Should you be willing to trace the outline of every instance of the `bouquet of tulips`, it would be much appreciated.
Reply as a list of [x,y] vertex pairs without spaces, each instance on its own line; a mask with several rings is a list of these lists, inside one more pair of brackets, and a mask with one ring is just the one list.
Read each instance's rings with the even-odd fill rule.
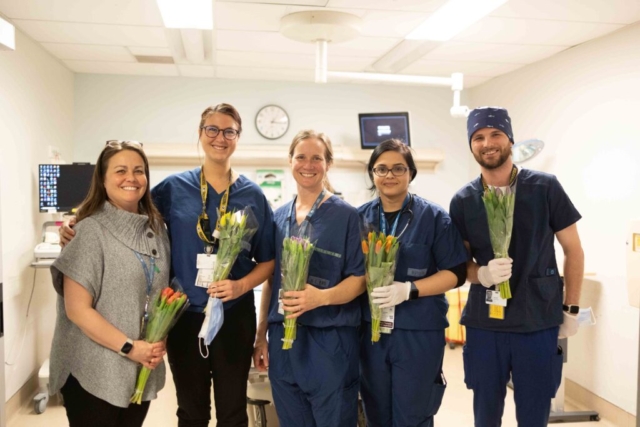
[[[242,210],[230,212],[220,215],[218,211],[219,221],[219,232],[217,236],[219,243],[213,275],[213,282],[227,279],[239,253],[244,249],[250,250],[250,240],[257,230],[257,222],[250,207],[246,207]],[[210,344],[222,325],[224,318],[223,304],[219,298],[209,297],[205,311],[205,318],[199,336],[205,340],[206,345]]]
[[399,247],[399,243],[396,237],[392,235],[386,235],[381,232],[369,231],[362,241],[362,249],[365,256],[366,280],[371,315],[372,331],[372,343],[378,342],[380,338],[381,328],[380,322],[382,311],[378,305],[373,303],[371,293],[375,288],[389,285],[393,282],[396,265],[396,258]]
[[[487,215],[491,243],[495,258],[508,258],[508,251],[512,234],[515,199],[515,193],[511,191],[511,187],[507,187],[506,191],[496,188],[487,187],[482,198],[484,203]],[[512,297],[510,288],[509,279],[497,285],[502,299],[508,299]]]
[[[309,238],[293,237],[286,237],[283,242],[283,246],[281,266],[281,286],[282,292],[304,290],[306,285],[310,260],[315,248],[314,244],[310,242]],[[288,315],[294,314],[293,312],[285,311],[283,349],[286,350],[291,349],[296,336],[297,323],[296,319],[287,319]]]
[[[171,286],[166,287],[159,292],[151,299],[148,309],[148,321],[143,332],[145,341],[151,343],[159,342],[166,338],[170,330],[175,324],[179,318],[189,305],[188,299],[175,279],[173,279]],[[137,380],[134,393],[130,400],[132,403],[141,404],[143,393],[148,379],[152,370],[146,367],[142,367]]]

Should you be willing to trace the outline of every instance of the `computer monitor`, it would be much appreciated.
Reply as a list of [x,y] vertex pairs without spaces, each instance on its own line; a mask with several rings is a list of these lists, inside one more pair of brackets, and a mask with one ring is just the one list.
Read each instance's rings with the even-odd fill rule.
[[362,149],[372,149],[385,140],[393,138],[398,139],[410,146],[409,116],[409,112],[400,112],[398,113],[365,113],[359,114],[359,122],[361,146]]
[[78,206],[85,198],[89,190],[93,172],[95,165],[87,164],[41,164],[39,167],[39,208],[40,212],[67,212]]

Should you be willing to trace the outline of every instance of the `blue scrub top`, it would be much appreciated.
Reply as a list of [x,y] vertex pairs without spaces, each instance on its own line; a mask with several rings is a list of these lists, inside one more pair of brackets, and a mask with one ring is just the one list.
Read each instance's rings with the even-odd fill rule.
[[[196,225],[203,206],[200,190],[200,167],[192,170],[169,176],[152,189],[153,201],[165,220],[171,242],[172,275],[178,279],[190,301],[189,311],[203,312],[208,299],[206,288],[195,287],[197,254],[204,253],[205,243],[197,236]],[[247,275],[255,267],[256,263],[266,262],[274,259],[274,231],[273,214],[265,196],[257,185],[241,174],[236,181],[231,185],[227,211],[240,210],[247,206],[251,208],[258,222],[258,229],[251,240],[251,247],[249,251],[245,249],[241,251],[230,273],[230,278],[237,280]],[[219,194],[209,184],[206,210],[211,222],[214,227],[217,220],[217,210],[223,193]],[[225,310],[231,307],[244,298],[253,298],[253,292],[248,292],[239,298],[224,303]]]
[[[488,318],[488,306],[485,302],[486,288],[479,284],[472,284],[467,304],[462,316],[461,323],[467,326],[497,331],[514,332],[531,332],[560,325],[562,321],[563,284],[558,272],[554,247],[555,234],[578,221],[581,217],[555,176],[540,172],[521,169],[517,177],[513,228],[509,254],[513,261],[513,268],[510,283],[512,298],[508,301],[504,320]],[[480,266],[485,266],[494,256],[490,240],[486,211],[482,199],[483,187],[479,177],[458,191],[451,201],[450,212],[454,224],[458,227],[463,239],[469,243],[472,256]]]
[[[413,200],[401,211],[395,235],[400,235],[400,250],[398,256],[394,280],[399,282],[414,281],[431,276],[439,271],[452,268],[467,261],[469,257],[459,233],[445,210],[440,206],[413,194]],[[394,328],[409,330],[436,330],[448,327],[447,314],[448,304],[444,294],[422,297],[415,300],[406,301],[396,307]],[[379,209],[381,205],[378,198],[361,206],[358,211],[363,222],[376,230],[380,229]],[[370,310],[366,293],[361,299],[364,320],[371,323]]]
[[[329,199],[320,205],[310,221],[311,241],[315,240],[316,248],[311,258],[307,283],[321,289],[331,288],[350,276],[365,276],[364,260],[361,248],[360,237],[359,219],[356,209],[333,194]],[[361,321],[360,303],[357,298],[347,304],[319,307],[303,314],[298,319],[298,324],[316,327],[359,326]],[[286,221],[290,223],[291,234],[295,235],[296,226],[295,219],[295,206],[293,215],[289,216],[293,200],[277,210],[274,215],[276,226],[276,262],[268,319],[268,323],[280,323],[284,321],[284,316],[278,313],[278,296],[281,285],[281,269],[282,243],[285,237]]]

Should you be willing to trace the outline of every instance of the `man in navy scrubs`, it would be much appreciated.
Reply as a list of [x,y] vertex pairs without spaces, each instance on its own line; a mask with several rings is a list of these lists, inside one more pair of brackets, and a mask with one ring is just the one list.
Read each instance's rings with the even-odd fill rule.
[[[450,215],[473,259],[467,263],[467,278],[471,283],[468,301],[461,320],[467,331],[467,342],[463,352],[466,386],[474,391],[474,414],[476,427],[500,427],[508,380],[513,380],[518,427],[542,427],[547,425],[551,401],[560,385],[562,368],[562,351],[557,345],[558,337],[569,337],[577,332],[577,316],[584,265],[584,256],[576,224],[581,217],[554,175],[514,167],[511,156],[513,134],[507,110],[496,107],[482,107],[470,112],[467,125],[470,148],[480,167],[481,175],[460,189],[451,200]],[[489,186],[516,192],[512,235],[508,258],[494,258],[482,195]],[[554,236],[558,239],[564,253],[564,285],[557,268],[554,247]],[[495,285],[509,279],[512,298],[502,300]]]

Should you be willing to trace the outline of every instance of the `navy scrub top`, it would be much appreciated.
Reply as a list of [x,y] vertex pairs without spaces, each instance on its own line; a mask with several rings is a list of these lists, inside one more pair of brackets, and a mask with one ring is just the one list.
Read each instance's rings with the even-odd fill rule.
[[[468,300],[461,319],[463,325],[489,330],[509,332],[532,332],[560,325],[562,321],[563,284],[558,272],[554,247],[555,234],[578,221],[581,217],[555,176],[540,172],[521,169],[517,177],[513,228],[509,254],[513,261],[513,269],[510,283],[512,298],[508,301],[504,320],[490,319],[488,315],[488,306],[485,302],[486,288],[479,284],[472,284]],[[480,266],[485,266],[494,256],[490,240],[486,212],[482,199],[483,187],[479,176],[456,193],[451,202],[450,213],[464,240],[469,243],[472,256]]]
[[[331,288],[350,276],[365,276],[364,259],[361,249],[359,219],[356,209],[333,194],[332,196],[319,206],[310,221],[311,241],[315,242],[316,248],[311,258],[307,283],[321,289]],[[345,304],[320,307],[303,314],[297,319],[299,324],[316,327],[360,326],[361,314],[358,298]],[[291,234],[295,235],[296,226],[295,219],[295,207],[293,216],[290,215],[293,200],[277,210],[274,215],[276,226],[276,262],[268,319],[268,323],[282,323],[285,319],[278,311],[278,296],[281,285],[281,269],[282,243],[285,237],[286,222],[289,221]]]
[[[172,265],[172,275],[176,277],[190,301],[189,311],[203,312],[209,297],[204,288],[194,286],[197,273],[196,261],[198,253],[204,253],[204,242],[197,236],[196,225],[203,206],[200,189],[200,167],[192,170],[169,176],[151,190],[154,203],[164,218],[171,243]],[[241,174],[230,188],[227,212],[242,210],[249,205],[258,223],[258,228],[251,240],[251,248],[242,250],[238,256],[230,274],[230,279],[239,279],[251,272],[257,263],[274,260],[274,231],[273,213],[260,187]],[[206,210],[213,228],[217,220],[217,213],[223,193],[218,194],[209,183]],[[224,309],[228,309],[244,298],[254,299],[254,292],[247,292],[239,298],[223,303]]]
[[[469,257],[459,233],[445,210],[442,207],[413,194],[412,201],[401,211],[395,235],[400,235],[400,249],[398,255],[394,280],[399,282],[414,281],[433,275],[439,271],[452,268],[467,261]],[[396,307],[394,328],[409,330],[436,330],[448,327],[447,315],[448,303],[443,294],[406,301]],[[380,200],[376,199],[361,206],[358,211],[363,222],[371,225],[374,229],[379,230],[379,216]],[[370,310],[366,293],[361,299],[364,321],[371,322]]]

